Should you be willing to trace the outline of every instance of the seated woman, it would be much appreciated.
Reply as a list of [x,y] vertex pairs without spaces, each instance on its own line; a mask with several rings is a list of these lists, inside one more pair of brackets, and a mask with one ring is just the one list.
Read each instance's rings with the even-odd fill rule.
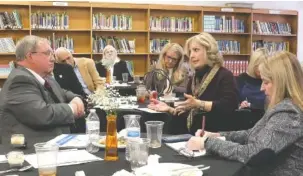
[[[256,163],[264,167],[257,166],[263,175],[281,175],[285,176],[300,175],[303,173],[303,169],[302,165],[303,161],[303,95],[303,73],[298,60],[295,55],[285,51],[281,51],[272,56],[264,63],[259,66],[261,77],[263,82],[261,87],[268,99],[268,103],[267,111],[260,121],[252,129],[241,131],[223,132],[217,133],[205,132],[203,137],[193,137],[188,141],[187,145],[190,150],[195,150],[206,149],[206,151],[231,160],[235,160],[249,164]],[[225,136],[226,142],[215,137],[219,136]],[[196,136],[201,136],[201,130],[196,132]]]
[[250,61],[248,67],[247,73],[243,73],[238,76],[237,80],[238,88],[240,95],[240,99],[241,103],[240,105],[240,109],[245,108],[249,108],[253,109],[264,110],[265,99],[265,95],[263,91],[260,90],[262,82],[260,75],[260,70],[259,72],[258,66],[267,59],[268,55],[268,50],[265,48],[259,48],[254,52],[250,58]]
[[176,93],[182,93],[182,94],[186,92],[186,88],[188,81],[187,73],[186,72],[185,68],[181,67],[183,66],[184,58],[184,53],[183,49],[179,44],[175,43],[169,43],[165,45],[161,51],[158,62],[156,66],[157,69],[161,69],[168,73],[168,75],[173,87],[172,91]]
[[100,63],[96,64],[96,68],[99,73],[100,77],[108,77],[113,78],[114,75],[116,78],[116,80],[123,80],[122,78],[122,74],[124,73],[128,73],[128,81],[132,81],[133,79],[131,75],[128,70],[126,62],[122,60],[118,57],[116,49],[111,45],[107,45],[103,50],[103,57]]
[[207,112],[206,115],[206,119],[205,128],[211,131],[226,130],[230,128],[230,124],[232,124],[231,115],[238,105],[238,101],[236,84],[232,73],[222,66],[223,62],[223,57],[219,54],[217,42],[210,34],[204,32],[190,38],[186,41],[185,50],[187,55],[188,55],[191,66],[195,69],[195,73],[193,77],[189,82],[187,88],[187,94],[183,94],[187,100],[179,104],[176,109],[170,107],[164,103],[154,100],[149,106],[149,108],[160,111],[169,112],[173,114],[187,112],[189,112],[180,117],[175,117],[173,120],[174,126],[172,133],[187,133],[189,132],[193,134],[197,129],[201,128],[202,120],[202,115],[198,113],[201,111]]

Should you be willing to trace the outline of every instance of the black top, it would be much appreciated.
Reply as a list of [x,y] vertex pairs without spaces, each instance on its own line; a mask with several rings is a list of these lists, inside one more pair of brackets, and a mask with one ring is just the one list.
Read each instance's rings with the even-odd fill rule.
[[250,76],[246,73],[241,73],[237,78],[237,84],[239,92],[240,100],[241,102],[247,99],[247,101],[251,103],[251,108],[254,109],[264,109],[265,99],[266,97],[263,91],[260,90],[262,84],[262,80],[260,79],[254,78]]
[[[133,79],[128,70],[126,62],[122,60],[118,61],[120,62],[115,63],[114,67],[113,76],[116,76],[116,80],[123,80],[122,77],[122,73],[128,73],[129,77],[128,75],[128,81],[133,81]],[[96,64],[96,68],[99,73],[100,77],[106,77],[106,69],[102,64],[101,62]]]
[[72,67],[73,66],[71,66],[67,64],[63,64],[55,63],[53,72],[56,80],[62,88],[70,91],[74,93],[85,97],[86,95],[83,89],[81,84],[78,79]]
[[[201,100],[208,101],[212,101],[212,107],[211,111],[206,113],[205,130],[214,132],[218,131],[222,131],[231,130],[232,124],[234,123],[232,119],[232,115],[238,106],[238,97],[236,83],[233,75],[230,71],[223,67],[220,67],[218,71],[204,92],[199,98]],[[184,133],[188,132],[186,125],[188,114],[189,113],[185,113],[182,117],[175,117],[176,124],[176,131],[171,133]],[[193,123],[191,128],[190,133],[194,134],[197,129],[201,129],[202,125],[202,113],[193,116]],[[211,70],[210,67],[207,66],[202,69],[196,71],[196,75],[202,80],[203,76]],[[191,86],[192,82],[192,79],[190,79],[187,88],[187,94],[193,95]]]

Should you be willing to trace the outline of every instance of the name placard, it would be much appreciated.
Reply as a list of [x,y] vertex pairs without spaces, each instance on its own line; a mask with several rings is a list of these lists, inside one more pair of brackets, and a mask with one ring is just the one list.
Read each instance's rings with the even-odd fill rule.
[[224,12],[234,12],[234,9],[232,8],[221,8],[221,11]]
[[68,6],[68,2],[53,2],[53,6]]
[[269,10],[269,14],[279,14],[282,13],[278,10]]

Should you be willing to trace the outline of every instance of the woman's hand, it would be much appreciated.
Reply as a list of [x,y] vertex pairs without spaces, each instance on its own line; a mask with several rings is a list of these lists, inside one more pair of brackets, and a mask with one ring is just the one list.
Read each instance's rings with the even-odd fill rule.
[[240,107],[240,109],[245,108],[249,108],[250,107],[250,103],[248,101],[244,100],[240,105],[239,109]]
[[191,137],[187,143],[186,145],[188,149],[193,151],[196,150],[203,150],[204,148],[204,143],[207,137]]
[[219,133],[215,133],[206,131],[205,130],[203,136],[202,134],[202,130],[200,129],[196,131],[195,136],[198,137],[203,137],[201,136],[206,137],[220,137],[220,134]]
[[179,114],[183,113],[184,112],[193,108],[195,108],[199,107],[199,104],[200,100],[198,100],[192,96],[187,94],[184,94],[184,96],[186,99],[187,100],[180,103],[179,104],[176,108],[176,110],[178,113]]
[[165,103],[155,99],[151,99],[151,102],[148,106],[148,108],[156,111],[163,112],[169,112],[169,111],[171,107],[169,106]]

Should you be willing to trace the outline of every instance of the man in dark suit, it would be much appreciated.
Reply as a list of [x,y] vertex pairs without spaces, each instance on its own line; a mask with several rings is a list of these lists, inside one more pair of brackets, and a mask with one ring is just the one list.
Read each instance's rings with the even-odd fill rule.
[[74,123],[75,118],[83,117],[84,111],[84,106],[82,100],[75,94],[71,92],[63,90],[51,76],[49,76],[53,69],[54,63],[53,51],[46,39],[31,35],[19,40],[16,46],[16,60],[18,67],[12,70],[6,81],[0,94],[0,122],[1,137],[7,136],[8,138],[11,134],[20,133],[25,134],[25,137],[36,136],[53,136],[70,132],[69,125]]
[[126,62],[118,58],[116,49],[113,46],[109,45],[108,45],[104,48],[103,53],[103,57],[100,63],[96,64],[97,71],[98,71],[100,76],[102,77],[106,77],[108,76],[107,73],[108,71],[111,75],[111,79],[113,75],[114,76],[116,77],[116,80],[123,80],[122,78],[122,74],[124,73],[128,73],[128,81],[132,81],[133,79],[131,75],[128,70]]

